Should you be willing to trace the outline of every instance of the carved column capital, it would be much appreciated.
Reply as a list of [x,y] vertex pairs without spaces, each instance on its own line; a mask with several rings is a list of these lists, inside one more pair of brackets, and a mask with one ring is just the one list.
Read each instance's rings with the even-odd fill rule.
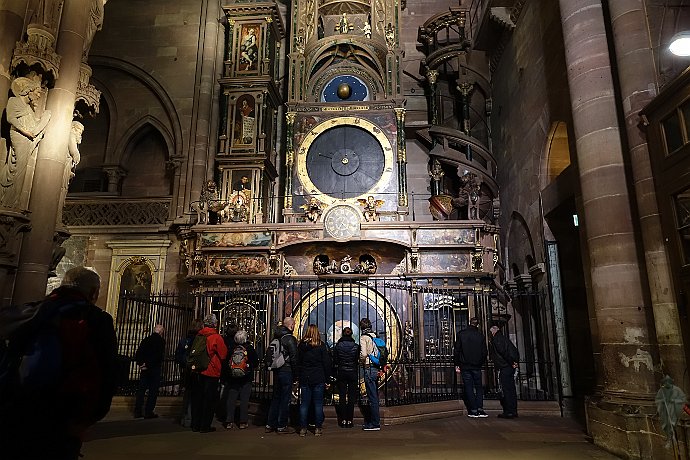
[[61,57],[55,50],[55,34],[41,25],[31,24],[27,29],[25,41],[17,42],[11,62],[11,71],[15,70],[18,66],[22,64],[28,67],[37,66],[54,80],[58,78]]
[[79,78],[76,96],[77,96],[75,106],[79,106],[81,101],[86,108],[87,113],[81,115],[87,115],[94,116],[99,113],[101,92],[89,83],[92,73],[92,68],[83,62],[80,67]]
[[108,178],[108,192],[115,193],[118,191],[119,185],[121,178],[126,176],[126,172],[123,168],[118,165],[112,166],[105,166],[101,169],[107,174]]

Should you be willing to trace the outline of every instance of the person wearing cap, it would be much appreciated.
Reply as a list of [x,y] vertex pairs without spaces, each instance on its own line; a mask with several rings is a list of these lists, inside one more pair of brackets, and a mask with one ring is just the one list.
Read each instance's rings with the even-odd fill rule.
[[461,374],[464,388],[465,403],[468,411],[468,417],[475,418],[484,418],[488,416],[483,408],[483,400],[482,369],[486,361],[487,351],[486,340],[483,334],[478,329],[479,322],[478,318],[474,317],[470,319],[468,327],[460,332],[457,337],[454,348],[454,360],[457,373]]
[[191,404],[192,420],[192,431],[206,433],[216,431],[216,428],[211,426],[218,399],[218,385],[221,374],[222,362],[227,358],[227,348],[222,337],[217,331],[218,320],[215,314],[209,314],[204,317],[203,321],[204,327],[199,331],[199,335],[206,336],[206,348],[210,359],[208,367],[200,373],[195,375],[192,384],[192,400]]

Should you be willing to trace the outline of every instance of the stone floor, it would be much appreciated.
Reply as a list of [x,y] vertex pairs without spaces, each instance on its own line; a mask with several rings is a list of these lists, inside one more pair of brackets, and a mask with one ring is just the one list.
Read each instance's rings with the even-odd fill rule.
[[554,460],[611,459],[617,458],[592,445],[581,427],[569,418],[549,416],[526,415],[514,420],[499,419],[494,416],[484,419],[471,419],[462,415],[447,418],[383,427],[380,432],[364,432],[358,429],[340,429],[332,421],[327,419],[322,437],[316,437],[310,432],[305,439],[293,434],[264,433],[264,426],[251,426],[245,430],[225,430],[216,422],[217,432],[204,434],[192,432],[176,424],[172,418],[163,417],[149,420],[134,420],[124,413],[111,415],[91,429],[82,451],[86,460],[136,460],[140,459],[185,460],[218,458],[285,459],[318,459],[331,460],[360,459],[371,456],[375,459],[418,460],[467,459],[533,460],[544,459]]

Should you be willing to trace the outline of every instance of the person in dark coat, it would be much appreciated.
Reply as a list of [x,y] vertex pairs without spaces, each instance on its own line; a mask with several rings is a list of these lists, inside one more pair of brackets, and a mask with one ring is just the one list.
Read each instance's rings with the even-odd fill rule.
[[499,380],[503,393],[503,401],[502,399],[503,412],[497,417],[510,419],[518,417],[517,406],[517,395],[514,378],[515,371],[518,367],[519,357],[518,351],[514,344],[508,338],[503,335],[498,326],[491,326],[490,331],[492,336],[490,344],[491,358],[495,367],[499,372]]
[[225,375],[224,383],[227,389],[227,393],[226,406],[227,408],[225,421],[223,425],[225,429],[231,429],[233,425],[235,412],[235,408],[238,397],[240,402],[239,425],[239,429],[246,429],[248,426],[248,408],[254,374],[254,370],[258,367],[258,356],[256,351],[252,344],[247,340],[247,332],[243,330],[235,332],[232,348],[228,348],[228,363],[232,362],[233,356],[236,350],[242,353],[242,347],[247,354],[246,359],[248,366],[244,376],[234,376],[232,370],[231,364],[228,367],[228,371]]
[[27,387],[19,383],[0,390],[0,436],[3,440],[1,458],[5,460],[79,460],[82,440],[87,429],[108,414],[117,385],[117,342],[112,315],[95,305],[100,289],[100,278],[97,273],[84,267],[74,267],[65,273],[60,287],[56,288],[41,302],[14,307],[0,308],[0,343],[19,344],[40,334],[48,323],[52,331],[57,320],[61,332],[69,333],[58,338],[63,352],[60,377],[41,386],[39,391],[31,385]]
[[[143,340],[136,351],[135,358],[137,364],[140,369],[140,376],[139,385],[136,394],[134,413],[134,418],[157,418],[158,416],[154,411],[157,399],[162,373],[162,366],[165,352],[164,327],[158,323],[154,328],[154,332]],[[144,403],[145,395],[148,390],[145,408]]]
[[353,330],[349,327],[345,327],[342,331],[342,335],[336,344],[333,350],[333,360],[337,382],[339,397],[339,426],[343,428],[353,428],[354,407],[359,395],[359,384],[358,369],[360,350],[360,345],[353,340]]
[[[288,426],[289,407],[291,396],[293,380],[293,371],[297,370],[298,357],[297,340],[293,335],[293,331],[295,326],[295,320],[291,317],[285,317],[282,323],[276,330],[274,338],[280,340],[281,346],[284,352],[286,361],[284,365],[278,369],[273,370],[274,374],[274,379],[273,392],[266,425],[265,432],[271,432],[275,431],[280,434],[294,433],[294,429]],[[294,373],[294,380],[298,376]]]
[[186,336],[181,339],[175,351],[175,361],[179,367],[183,391],[183,400],[180,424],[184,427],[191,427],[191,386],[190,373],[187,368],[187,361],[189,353],[192,347],[193,341],[197,334],[203,327],[203,321],[197,318],[192,321],[187,332]]
[[327,348],[320,335],[318,328],[315,324],[310,324],[298,347],[298,370],[301,400],[300,405],[300,437],[306,436],[308,423],[308,418],[310,406],[314,407],[315,436],[321,436],[324,418],[323,401],[326,382],[330,379],[331,367],[331,359]]
[[464,387],[465,402],[468,410],[468,416],[474,418],[482,417],[483,418],[488,417],[483,408],[483,400],[482,369],[486,361],[487,351],[486,340],[483,334],[478,329],[479,322],[478,318],[472,317],[468,327],[459,333],[454,346],[454,360],[457,373],[461,374]]

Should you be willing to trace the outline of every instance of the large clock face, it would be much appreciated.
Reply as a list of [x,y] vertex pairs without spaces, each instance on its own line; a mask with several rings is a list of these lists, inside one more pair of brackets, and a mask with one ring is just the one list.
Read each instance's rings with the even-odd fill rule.
[[392,173],[392,149],[388,140],[379,128],[367,121],[353,117],[343,117],[323,123],[315,128],[307,135],[298,155],[298,174],[308,193],[327,203],[332,203],[336,200],[346,200],[353,199],[377,192],[389,181]]

